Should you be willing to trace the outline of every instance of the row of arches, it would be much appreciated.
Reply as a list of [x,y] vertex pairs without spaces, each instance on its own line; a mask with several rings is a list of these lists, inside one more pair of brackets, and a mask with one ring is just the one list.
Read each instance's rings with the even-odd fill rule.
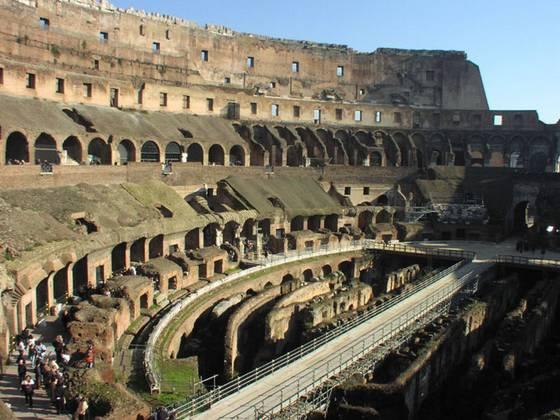
[[[57,147],[57,142],[52,136],[46,133],[41,133],[35,140],[33,144],[33,155],[30,154],[30,145],[26,136],[22,132],[14,131],[7,138],[5,148],[5,164],[29,162],[37,163],[46,162],[54,164],[79,164],[84,163],[106,165],[117,163],[123,165],[129,162],[180,162],[205,163],[205,152],[202,144],[194,143],[185,146],[173,141],[167,143],[163,149],[156,141],[147,140],[138,148],[133,140],[125,139],[118,142],[115,151],[110,143],[101,138],[95,138],[89,141],[86,148],[76,136],[69,136],[62,143],[61,151]],[[226,165],[226,151],[222,145],[214,144],[208,149],[207,163],[211,165]],[[241,145],[233,145],[228,152],[229,164],[233,166],[245,166],[246,153]]]

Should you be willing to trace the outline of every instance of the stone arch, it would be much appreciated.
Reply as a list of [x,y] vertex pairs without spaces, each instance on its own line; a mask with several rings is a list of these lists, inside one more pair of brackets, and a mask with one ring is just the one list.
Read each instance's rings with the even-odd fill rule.
[[102,139],[97,137],[91,140],[88,145],[88,163],[90,164],[97,165],[101,164],[106,165],[111,164],[111,153],[109,145]]
[[55,139],[50,135],[46,133],[41,133],[37,138],[34,145],[35,153],[34,157],[35,163],[47,162],[51,163],[56,164],[60,163],[60,158],[58,153]]
[[304,165],[304,158],[303,147],[299,144],[296,144],[288,146],[287,151],[287,166],[294,167],[298,167]]
[[211,223],[209,224],[203,228],[203,247],[215,246],[217,243],[217,232],[219,228],[219,227],[218,223]]
[[229,154],[229,162],[230,166],[245,166],[245,150],[239,145],[235,145],[231,147]]
[[412,159],[412,153],[413,149],[412,144],[408,136],[401,132],[395,132],[392,136],[398,147],[400,152],[400,159],[399,166],[410,166]]
[[126,269],[126,246],[127,246],[126,242],[122,242],[115,246],[113,248],[111,252],[111,261],[112,273],[117,272]]
[[8,137],[6,141],[5,150],[5,163],[15,163],[15,161],[24,162],[29,162],[29,146],[28,141],[25,135],[18,131],[16,131],[11,133]]
[[68,292],[68,281],[67,283],[68,276],[68,272],[69,264],[64,267],[56,272],[53,278],[53,296],[55,301],[59,302],[63,300],[67,296]]
[[224,150],[222,146],[218,144],[215,144],[210,147],[208,154],[208,159],[209,165],[222,165],[222,167],[225,163],[225,156]]
[[288,273],[283,276],[281,280],[280,287],[281,285],[281,294],[285,294],[289,293],[295,289],[295,280],[292,274]]
[[265,290],[267,290],[273,287],[274,287],[272,281],[271,283],[270,281],[266,283],[263,288]]
[[321,270],[323,277],[330,275],[332,272],[332,268],[328,263],[321,268]]
[[358,228],[364,231],[372,224],[373,216],[373,212],[369,210],[365,210],[360,213],[358,217]]
[[343,261],[338,264],[338,271],[342,272],[345,276],[347,280],[349,280],[354,277],[353,276],[353,265],[352,261],[351,261],[345,260],[347,261]]
[[133,142],[127,139],[123,139],[118,145],[117,150],[119,158],[119,162],[121,165],[125,165],[129,162],[136,162],[136,148]]
[[529,172],[536,173],[545,173],[548,162],[548,155],[544,152],[540,151],[532,154],[529,159]]
[[199,163],[203,164],[204,160],[204,151],[201,145],[197,143],[193,143],[188,146],[187,151],[187,162],[198,163]]
[[82,144],[79,139],[75,136],[69,136],[63,143],[62,150],[66,152],[66,160],[62,163],[68,164],[69,162],[73,162],[76,164],[80,164],[83,160]]
[[230,221],[225,224],[223,232],[223,238],[224,242],[227,242],[234,245],[236,232],[240,224],[235,221]]
[[379,196],[378,196],[376,200],[376,205],[379,206],[385,206],[389,205],[389,200],[387,196],[388,195],[383,194]]
[[185,234],[185,250],[191,250],[200,248],[200,228],[196,228],[191,230]]
[[505,139],[501,136],[494,136],[489,139],[487,144],[488,156],[487,162],[488,166],[495,167],[501,167],[505,166],[505,158],[504,154],[505,150]]
[[149,243],[149,259],[161,257],[164,255],[163,243],[164,245],[164,238],[163,234],[160,234],[151,239]]
[[159,163],[161,160],[160,148],[156,142],[151,140],[148,140],[142,144],[141,148],[140,157],[140,162],[154,162]]
[[392,223],[392,215],[388,211],[383,209],[376,214],[375,219],[376,224],[385,223]]
[[373,151],[375,152],[371,152],[369,155],[370,166],[380,167],[383,166],[383,158],[380,152]]
[[166,145],[165,154],[165,162],[181,162],[181,158],[183,149],[177,142],[171,141]]
[[244,223],[242,229],[241,235],[246,238],[249,239],[254,239],[256,236],[255,230],[256,223],[255,219],[251,218],[248,218]]
[[290,231],[300,231],[304,229],[304,220],[303,216],[297,216],[293,218],[292,219],[290,223]]
[[336,214],[330,214],[332,215],[327,215],[325,218],[324,227],[329,230],[333,232],[338,232],[338,226],[339,216]]
[[314,276],[314,274],[312,270],[311,269],[307,269],[303,271],[302,275],[305,282],[310,282]]
[[147,238],[143,237],[136,240],[131,244],[130,255],[130,260],[136,262],[145,262],[146,259],[145,250],[146,239]]

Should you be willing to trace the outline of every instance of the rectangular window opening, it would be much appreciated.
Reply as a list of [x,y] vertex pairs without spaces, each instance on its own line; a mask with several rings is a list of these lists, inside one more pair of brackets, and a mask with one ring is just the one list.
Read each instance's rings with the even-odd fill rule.
[[49,19],[44,17],[40,17],[39,20],[39,24],[41,29],[43,30],[47,30],[49,29],[50,23]]
[[335,112],[335,116],[336,120],[342,120],[343,116],[343,110],[341,109],[336,109]]
[[493,125],[496,126],[502,126],[503,124],[503,116],[499,114],[497,114],[493,116]]
[[366,186],[364,186],[363,189],[363,195],[369,195],[370,193],[370,187]]
[[140,36],[145,36],[145,29],[144,25],[140,25],[139,28],[139,32]]
[[344,66],[340,65],[337,67],[336,73],[337,77],[343,77],[344,75]]
[[160,43],[158,42],[153,42],[152,45],[152,52],[155,53],[159,53],[161,48]]
[[279,116],[279,105],[277,104],[272,104],[271,108],[271,112],[272,116],[276,117]]
[[208,50],[201,50],[201,60],[204,62],[208,62],[209,58],[209,54]]
[[313,110],[313,119],[315,124],[320,124],[321,120],[321,111],[320,109],[317,109]]
[[224,80],[224,84],[230,84],[231,82],[231,78],[229,77],[225,77]]
[[252,115],[256,115],[257,113],[257,103],[253,102],[251,104],[250,102],[250,107],[251,113]]
[[166,107],[167,105],[168,96],[166,92],[160,92],[160,106],[162,107]]
[[143,103],[143,93],[144,89],[142,88],[137,91],[137,104],[142,105]]
[[356,110],[354,113],[354,120],[358,122],[361,121],[362,121],[362,111],[360,110]]
[[293,61],[292,64],[291,69],[293,73],[299,73],[300,67],[299,62],[297,61]]
[[113,107],[118,107],[119,105],[119,90],[116,88],[111,88],[110,91],[110,106]]
[[190,109],[190,96],[187,95],[183,95],[183,109]]
[[29,89],[35,89],[36,85],[36,75],[32,73],[27,73],[26,78],[26,87]]
[[92,84],[90,83],[84,83],[83,86],[83,93],[84,97],[89,98],[93,97],[92,96]]
[[298,118],[300,117],[301,109],[299,105],[295,105],[294,107],[293,105],[293,116],[294,118]]
[[214,99],[212,98],[208,98],[206,99],[207,105],[207,111],[208,111],[212,112],[214,109]]
[[105,43],[109,40],[109,36],[108,32],[100,32],[99,35],[99,39],[101,43]]
[[382,112],[380,111],[376,111],[375,114],[375,122],[377,123],[381,123],[382,121]]
[[56,93],[63,94],[64,92],[64,79],[61,78],[57,78],[56,81]]
[[351,195],[351,187],[347,186],[344,189],[344,195]]
[[399,124],[402,123],[402,114],[399,112],[394,112],[394,122]]
[[425,72],[426,76],[426,81],[430,82],[434,81],[435,77],[435,74],[433,70],[429,70]]
[[247,67],[250,68],[254,68],[255,66],[255,61],[254,57],[250,56],[248,56],[247,59]]
[[4,84],[4,69],[2,68],[0,68],[0,85]]

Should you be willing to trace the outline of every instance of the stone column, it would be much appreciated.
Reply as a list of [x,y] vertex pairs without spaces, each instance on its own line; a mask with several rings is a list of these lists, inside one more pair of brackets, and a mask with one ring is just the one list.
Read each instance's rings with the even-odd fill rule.
[[73,279],[73,271],[74,263],[70,263],[67,265],[66,272],[67,292],[68,296],[73,296],[74,294]]
[[47,305],[48,309],[52,308],[55,304],[54,291],[54,278],[55,272],[53,272],[49,274],[47,281]]

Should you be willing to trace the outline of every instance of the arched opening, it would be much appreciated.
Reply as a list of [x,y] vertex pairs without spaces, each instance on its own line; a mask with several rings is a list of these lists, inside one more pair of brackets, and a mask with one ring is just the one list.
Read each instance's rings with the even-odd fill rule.
[[217,233],[219,226],[217,223],[212,223],[203,228],[203,236],[204,240],[203,245],[205,247],[213,246],[216,245]]
[[290,292],[295,289],[294,281],[294,277],[290,274],[287,274],[282,277],[281,284],[281,294],[286,294]]
[[185,250],[192,250],[200,248],[200,232],[199,228],[195,228],[187,233],[185,236]]
[[6,141],[5,150],[5,164],[18,164],[24,162],[29,162],[29,147],[27,139],[22,133],[18,132],[12,132],[8,137]]
[[160,234],[150,240],[149,245],[149,259],[161,257],[164,255],[163,248],[164,238],[162,234]]
[[509,167],[512,168],[518,168],[523,166],[522,163],[521,156],[519,152],[515,152],[511,153],[509,161]]
[[423,155],[421,151],[417,149],[416,151],[416,155],[417,167],[420,169],[424,167],[424,164]]
[[149,300],[148,293],[144,293],[144,294],[140,296],[140,308],[143,309],[148,309],[149,307]]
[[392,221],[392,216],[389,212],[385,210],[380,210],[382,211],[378,212],[375,218],[375,220],[377,224],[386,223],[391,223]]
[[534,209],[528,201],[524,201],[517,204],[514,209],[513,220],[513,229],[514,233],[522,233],[534,226]]
[[58,164],[60,161],[58,153],[56,147],[56,142],[53,137],[45,133],[41,133],[39,137],[35,140],[35,163],[38,164],[44,162],[46,162],[54,164]]
[[387,206],[389,203],[388,197],[384,194],[382,195],[380,195],[376,200],[376,205],[379,206]]
[[243,226],[241,234],[242,236],[248,239],[252,239],[256,237],[255,231],[255,227],[256,223],[254,219],[250,219],[246,220]]
[[245,153],[242,147],[238,145],[234,145],[230,150],[229,157],[230,166],[244,166],[245,164]]
[[111,164],[111,159],[110,148],[108,144],[103,140],[99,138],[94,138],[96,139],[91,140],[88,146],[88,162],[90,165]]
[[59,302],[63,301],[68,292],[67,283],[68,266],[58,271],[55,275],[53,279],[53,296],[55,301]]
[[87,265],[87,257],[83,257],[75,263],[72,268],[73,286],[74,294],[78,294],[83,292],[87,286],[88,282]]
[[253,297],[257,295],[257,292],[251,288],[249,289],[245,292],[246,297]]
[[353,263],[350,261],[342,261],[338,266],[338,271],[342,272],[345,276],[347,280],[349,280],[353,278]]
[[538,152],[530,156],[529,162],[529,171],[533,173],[545,173],[548,159],[547,155],[543,152]]
[[153,141],[146,141],[141,148],[141,162],[160,162],[160,151],[158,145]]
[[66,158],[63,164],[80,164],[83,158],[82,153],[82,146],[78,138],[74,136],[70,136],[64,141],[62,147],[64,153],[65,151]]
[[370,166],[373,166],[378,167],[382,166],[382,157],[380,153],[378,152],[373,152],[371,153],[370,154]]
[[42,317],[46,312],[48,304],[48,277],[42,280],[36,287],[36,309],[38,317]]
[[297,216],[293,218],[290,223],[290,231],[302,231],[304,228],[304,218],[301,216]]
[[136,149],[133,143],[129,140],[124,139],[120,142],[117,149],[119,156],[119,161],[121,165],[125,165],[129,162],[136,162]]
[[322,272],[323,277],[330,275],[332,272],[332,267],[329,265],[324,265],[321,270]]
[[126,268],[126,242],[122,242],[113,248],[111,254],[111,260],[113,274],[114,273],[122,271]]
[[302,146],[298,144],[299,145],[292,145],[287,148],[287,166],[294,167],[298,167],[303,165],[303,150]]
[[265,237],[271,235],[271,223],[270,219],[263,219],[258,222],[258,228],[259,232],[263,234]]
[[303,273],[303,277],[305,282],[309,282],[312,280],[313,276],[313,271],[310,269],[306,269]]
[[215,144],[210,147],[209,152],[209,156],[208,160],[210,165],[224,165],[224,152],[223,148],[219,145]]
[[203,162],[203,151],[202,147],[198,144],[196,143],[192,143],[194,144],[189,145],[187,149],[187,162],[195,163],[199,163],[202,164]]
[[323,217],[316,215],[312,216],[309,216],[308,221],[308,230],[311,230],[316,232],[320,230],[321,228],[321,218]]
[[264,290],[267,290],[273,287],[273,285],[270,281],[268,282],[264,285]]
[[373,214],[371,211],[367,210],[360,213],[358,219],[358,228],[363,231],[365,231],[369,225],[370,226],[372,223],[373,218]]
[[168,279],[168,290],[176,290],[178,286],[177,281],[177,277],[175,276],[173,276]]
[[223,234],[223,238],[225,242],[227,242],[231,244],[234,244],[235,239],[237,230],[239,226],[238,222],[233,221],[229,221],[224,227]]
[[337,214],[334,214],[326,216],[324,225],[326,229],[327,229],[333,232],[337,232],[338,230],[338,222],[339,218]]
[[434,165],[439,166],[443,165],[443,156],[440,150],[434,149],[432,149],[431,156],[431,165]]
[[146,238],[141,238],[134,241],[131,246],[130,254],[130,258],[132,262],[136,262],[141,263],[146,261],[145,248],[145,246]]
[[171,142],[167,144],[165,151],[165,161],[168,162],[181,162],[182,148],[178,143],[174,142]]

